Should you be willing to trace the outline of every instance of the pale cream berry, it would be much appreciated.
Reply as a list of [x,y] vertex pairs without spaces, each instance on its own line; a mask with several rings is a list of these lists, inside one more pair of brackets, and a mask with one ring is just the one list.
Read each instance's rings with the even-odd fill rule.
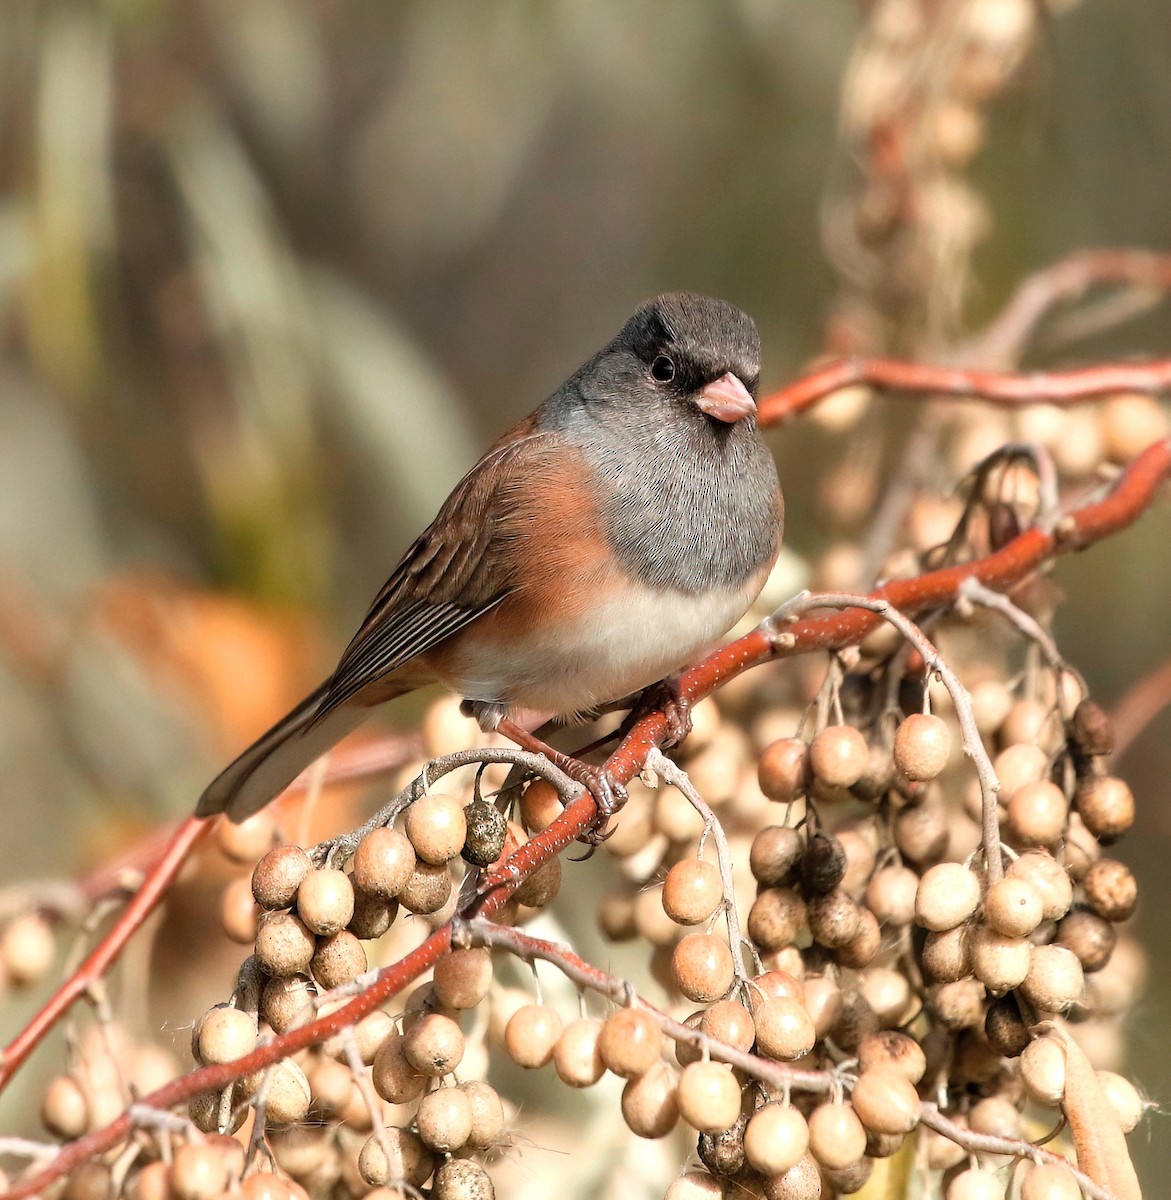
[[1040,1036],[1031,1041],[1020,1056],[1019,1065],[1020,1077],[1027,1093],[1036,1103],[1047,1106],[1059,1105],[1064,1095],[1066,1071],[1065,1051],[1059,1040],[1050,1036]]
[[416,1117],[416,1127],[420,1138],[427,1147],[441,1153],[452,1153],[464,1146],[470,1136],[472,1123],[471,1105],[466,1093],[457,1087],[441,1087],[424,1095],[420,1102]]
[[1167,436],[1168,422],[1166,413],[1157,399],[1143,393],[1118,393],[1107,399],[1100,411],[1100,425],[1106,454],[1113,462],[1124,463],[1135,457],[1154,442]]
[[[390,1126],[380,1135],[371,1135],[363,1145],[358,1158],[358,1170],[364,1182],[378,1188],[388,1183],[402,1182],[413,1188],[420,1188],[432,1174],[435,1161],[432,1151],[410,1130]],[[400,1192],[393,1200],[406,1200],[406,1196]],[[376,1193],[367,1193],[377,1199]]]
[[1022,1117],[1017,1105],[1002,1095],[993,1095],[976,1102],[969,1111],[969,1125],[974,1132],[1008,1139],[1018,1139],[1021,1133]]
[[[880,1024],[884,1026],[899,1025],[910,1010],[912,1000],[911,986],[904,972],[891,967],[872,966],[860,974],[860,995],[869,1004]],[[843,961],[841,951],[838,959]]]
[[700,1133],[716,1133],[730,1128],[736,1121],[740,1113],[741,1097],[740,1086],[729,1064],[712,1061],[700,1061],[689,1065],[683,1069],[677,1085],[677,1103],[680,1116]]
[[698,925],[708,920],[723,900],[723,887],[718,867],[712,861],[689,857],[672,866],[666,877],[661,895],[665,912],[675,922],[686,925]]
[[333,1115],[341,1114],[348,1106],[354,1090],[353,1075],[348,1065],[327,1056],[313,1060],[306,1070],[315,1107]]
[[809,1143],[809,1129],[805,1118],[798,1110],[789,1105],[771,1102],[757,1109],[748,1122],[744,1136],[745,1155],[752,1168],[766,1175],[782,1174],[794,1166],[806,1153]]
[[47,1130],[56,1137],[69,1140],[75,1139],[85,1132],[89,1123],[89,1104],[84,1090],[74,1077],[62,1074],[51,1079],[45,1088],[40,1107],[41,1120]]
[[990,928],[1008,937],[1027,937],[1039,926],[1043,918],[1044,907],[1041,895],[1028,880],[1010,875],[992,885],[985,894],[984,903],[985,918]]
[[1085,984],[1081,963],[1072,951],[1062,946],[1051,944],[1034,948],[1030,969],[1020,986],[1021,992],[1033,1006],[1045,1012],[1065,1012],[1081,995]]
[[944,862],[929,868],[920,881],[916,898],[916,920],[923,927],[938,932],[955,928],[972,916],[979,904],[981,897],[979,881],[974,873],[960,863]]
[[912,869],[902,866],[890,866],[876,872],[866,887],[864,902],[881,924],[899,927],[909,925],[915,918],[915,904],[920,878]]
[[324,868],[311,871],[304,878],[298,888],[296,898],[297,914],[312,932],[319,935],[331,935],[345,929],[354,913],[354,890],[348,876],[340,870]]
[[919,1097],[914,1085],[901,1073],[893,1068],[885,1067],[861,1072],[851,1094],[851,1101],[855,1112],[866,1128],[878,1134],[907,1134],[918,1125],[921,1109]]
[[610,1015],[604,1023],[598,1041],[598,1050],[605,1067],[614,1074],[624,1078],[633,1078],[646,1072],[661,1059],[662,1035],[658,1024],[648,1012],[642,1009],[628,1007],[620,1009]]
[[851,1166],[861,1158],[866,1149],[866,1135],[864,1127],[850,1104],[829,1102],[818,1105],[808,1119],[810,1152],[822,1166],[832,1169],[841,1169]]
[[918,1084],[926,1071],[926,1056],[920,1044],[908,1035],[894,1030],[886,1030],[864,1036],[859,1044],[857,1054],[861,1073],[875,1072],[879,1070],[890,1071],[900,1075],[913,1085]]
[[590,1086],[598,1081],[605,1069],[599,1047],[602,1023],[595,1019],[582,1017],[565,1026],[554,1048],[553,1059],[555,1071],[562,1082],[577,1088]]
[[468,1099],[471,1115],[471,1127],[466,1144],[477,1149],[489,1149],[500,1143],[505,1128],[505,1114],[500,1095],[494,1087],[484,1081],[470,1080],[460,1084],[459,1088]]
[[724,1190],[718,1178],[704,1170],[692,1167],[672,1180],[664,1195],[664,1200],[723,1200]]
[[833,725],[821,730],[813,739],[809,747],[809,763],[816,777],[822,782],[832,787],[849,788],[859,780],[868,763],[868,746],[864,735],[852,726],[844,725]]
[[201,1062],[209,1065],[229,1062],[242,1057],[254,1050],[257,1039],[257,1024],[253,1017],[239,1009],[223,1005],[211,1008],[200,1021],[198,1041],[198,1055]]
[[52,930],[46,920],[39,913],[29,912],[17,915],[0,926],[0,970],[12,983],[24,986],[35,984],[45,977],[52,965],[55,953],[55,945]]
[[297,845],[287,845],[274,848],[264,855],[253,870],[252,879],[253,893],[257,903],[263,908],[270,910],[286,908],[292,904],[300,884],[312,868],[312,863],[305,851]]
[[1013,704],[1011,692],[1000,680],[991,679],[979,682],[971,688],[971,703],[978,730],[983,738],[989,738],[996,733],[1008,714]]
[[304,1071],[293,1061],[287,1059],[278,1063],[265,1077],[265,1117],[272,1124],[291,1124],[302,1121],[307,1116],[312,1096],[310,1086]]
[[221,820],[216,824],[215,835],[217,843],[225,855],[235,862],[243,864],[254,863],[273,846],[276,835],[275,819],[269,811],[262,810],[239,822]]
[[725,995],[731,986],[734,978],[732,955],[728,945],[715,935],[695,932],[686,936],[676,945],[672,954],[672,971],[678,987],[684,996],[694,1001],[713,1001]]
[[[677,843],[695,842],[702,835],[705,823],[704,816],[695,808],[684,794],[671,787],[661,787],[656,793],[653,812],[654,829],[671,841]],[[704,791],[705,799],[711,800],[710,794]]]
[[893,755],[895,764],[905,777],[913,781],[928,781],[937,777],[947,764],[951,746],[951,735],[946,721],[935,715],[917,713],[909,716],[899,725],[894,738]]
[[764,1187],[764,1194],[768,1200],[819,1200],[823,1193],[823,1181],[822,1173],[812,1154],[806,1154],[795,1165],[785,1172],[767,1177]]
[[1108,1101],[1118,1117],[1123,1132],[1128,1134],[1136,1128],[1145,1113],[1146,1107],[1138,1091],[1130,1081],[1113,1071],[1100,1070],[1096,1073],[1099,1082]]
[[823,975],[806,978],[804,990],[805,996],[804,1005],[813,1024],[817,1039],[823,1037],[835,1027],[842,1013],[842,991],[837,982],[828,976]]
[[354,883],[363,891],[388,899],[396,898],[405,886],[415,866],[416,858],[414,847],[404,833],[388,827],[381,827],[365,835],[359,844],[353,859]]
[[418,798],[407,810],[405,821],[405,832],[419,858],[432,865],[440,866],[459,855],[467,834],[467,823],[464,807],[456,798],[439,793],[431,793]]
[[1030,883],[1040,894],[1043,907],[1043,920],[1058,920],[1072,907],[1073,885],[1066,870],[1046,850],[1038,849],[1023,853],[1007,867],[1006,877],[1023,879]]
[[1009,830],[1019,844],[1030,847],[1051,845],[1061,838],[1068,815],[1068,802],[1062,789],[1047,779],[1023,785],[1010,795],[1005,811]]
[[1056,748],[1051,744],[1058,726],[1052,706],[1030,699],[1022,699],[1015,702],[1007,713],[999,731],[1002,743],[1005,747],[1016,744],[1028,744],[1038,746],[1047,751]]
[[812,1019],[802,1003],[790,997],[773,997],[757,1005],[754,1012],[758,1051],[767,1057],[785,1061],[792,1061],[809,1052],[815,1043],[817,1035]]
[[808,764],[808,748],[805,742],[798,738],[785,738],[774,742],[764,748],[758,760],[758,778],[761,789],[769,799],[784,803],[792,802],[804,793]]
[[435,1078],[439,1078],[454,1071],[462,1060],[465,1048],[464,1036],[457,1023],[449,1017],[437,1012],[428,1012],[419,1017],[404,1036],[403,1047],[404,1058],[420,1073]]
[[260,909],[253,899],[250,877],[241,876],[227,883],[221,896],[220,905],[221,924],[228,937],[239,944],[250,945],[255,941],[259,926]]
[[1014,744],[1001,751],[994,760],[993,766],[1001,786],[1000,797],[1012,796],[1020,787],[1043,779],[1049,771],[1049,760],[1044,750],[1033,744]]
[[621,1109],[626,1124],[637,1136],[654,1139],[665,1137],[674,1129],[679,1117],[676,1080],[671,1068],[665,1062],[657,1062],[645,1073],[628,1081],[622,1092]]
[[756,1029],[752,1016],[742,1004],[729,998],[717,1001],[701,1013],[700,1027],[705,1034],[743,1051],[750,1050],[756,1037]]
[[316,990],[311,981],[303,976],[288,976],[267,979],[261,993],[260,1014],[277,1035],[283,1033],[312,1019],[315,1014],[313,999]]
[[970,950],[972,967],[976,976],[992,994],[999,995],[1016,987],[1027,977],[1032,962],[1033,946],[1026,938],[1005,936],[986,926],[981,926],[973,931],[970,942]]
[[1052,1164],[1039,1164],[1029,1167],[1020,1191],[1021,1200],[1081,1200],[1083,1191],[1068,1167]]
[[505,1029],[504,1039],[507,1052],[519,1066],[529,1069],[537,1069],[547,1064],[552,1058],[555,1046],[562,1030],[562,1022],[556,1011],[547,1005],[527,1004],[514,1012]]
[[171,1190],[179,1200],[212,1200],[226,1190],[228,1182],[228,1161],[220,1147],[213,1144],[188,1142],[177,1150],[171,1167],[170,1178]]
[[1005,1200],[1005,1185],[997,1173],[978,1168],[969,1168],[954,1176],[948,1184],[945,1193],[945,1200]]

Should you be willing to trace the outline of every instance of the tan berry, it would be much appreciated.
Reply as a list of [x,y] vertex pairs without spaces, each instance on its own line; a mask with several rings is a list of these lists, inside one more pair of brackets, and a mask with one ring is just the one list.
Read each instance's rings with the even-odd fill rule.
[[1047,775],[1049,767],[1049,759],[1045,751],[1038,746],[1030,744],[1014,744],[1000,752],[993,761],[994,769],[1001,786],[1000,797],[1008,797],[1027,784],[1039,781]]
[[972,977],[941,985],[934,994],[931,1007],[944,1025],[954,1030],[978,1027],[984,1016],[985,989],[981,982]]
[[751,1015],[743,1005],[734,1000],[723,999],[717,1001],[701,1013],[700,1027],[705,1034],[743,1051],[750,1050],[756,1037],[755,1023]]
[[819,1200],[823,1193],[822,1173],[812,1155],[808,1153],[787,1171],[766,1178],[764,1182],[764,1195],[767,1200]]
[[597,1082],[606,1069],[598,1046],[603,1024],[599,1021],[591,1018],[581,1018],[565,1026],[554,1047],[553,1060],[555,1071],[562,1082],[576,1088],[587,1087]]
[[1001,934],[1011,937],[1027,937],[1039,926],[1043,918],[1044,907],[1041,895],[1033,885],[1025,879],[1009,875],[993,884],[985,895],[984,904],[985,918],[990,928]]
[[785,738],[774,742],[764,748],[758,762],[758,778],[761,789],[770,800],[786,803],[790,803],[804,793],[807,770],[808,748],[805,742],[798,738]]
[[754,1170],[766,1175],[782,1174],[795,1165],[807,1152],[809,1141],[809,1128],[804,1116],[791,1106],[773,1102],[758,1108],[748,1122],[744,1137],[745,1156]]
[[922,1079],[926,1069],[926,1059],[923,1049],[914,1039],[903,1033],[892,1030],[884,1030],[864,1037],[859,1044],[857,1052],[860,1071],[866,1073],[880,1070],[895,1072],[915,1086]]
[[322,988],[328,990],[350,982],[367,970],[368,964],[365,950],[358,938],[346,929],[338,933],[318,939],[317,946],[311,960],[311,970],[314,977]]
[[731,951],[724,941],[712,934],[694,933],[682,938],[672,952],[672,971],[678,987],[684,996],[694,1001],[713,1001],[725,995],[731,986],[734,978]]
[[861,1158],[866,1148],[866,1136],[864,1127],[849,1103],[822,1103],[815,1108],[808,1121],[811,1153],[820,1164],[831,1169],[840,1169],[850,1166]]
[[517,889],[513,897],[518,903],[534,908],[543,908],[557,897],[562,881],[562,864],[560,858],[554,857],[529,874]]
[[1077,906],[1059,922],[1055,943],[1064,946],[1076,955],[1085,973],[1100,971],[1109,961],[1117,942],[1117,932],[1112,924],[1088,909]]
[[228,820],[222,820],[217,823],[215,833],[217,844],[227,857],[238,863],[247,864],[254,863],[273,846],[276,836],[276,828],[274,816],[269,811],[260,811],[238,823]]
[[312,1096],[308,1080],[303,1070],[293,1061],[287,1059],[277,1063],[265,1079],[265,1117],[272,1124],[290,1124],[302,1121],[307,1116]]
[[1135,803],[1133,793],[1124,781],[1115,777],[1106,776],[1087,780],[1079,787],[1076,798],[1077,809],[1088,830],[1104,845],[1112,844],[1133,825],[1135,815]]
[[393,1030],[386,1036],[373,1061],[372,1078],[375,1089],[382,1098],[393,1104],[405,1104],[419,1097],[427,1084],[427,1079],[406,1059],[404,1049],[404,1036]]
[[960,863],[944,862],[929,868],[920,881],[916,899],[916,918],[919,924],[932,931],[945,931],[959,926],[974,913],[980,902],[980,884],[975,874]]
[[457,1023],[449,1017],[436,1012],[429,1012],[419,1017],[404,1036],[403,1049],[404,1057],[420,1073],[436,1079],[455,1071],[463,1057],[465,1046],[464,1036]]
[[311,981],[303,976],[295,975],[287,977],[276,977],[266,980],[261,995],[260,1014],[278,1035],[313,1019],[315,1013],[313,998],[316,993]]
[[397,897],[409,878],[416,862],[415,851],[406,835],[391,828],[383,827],[369,832],[359,844],[353,860],[354,882],[361,890],[389,899]]
[[[754,1001],[778,997],[786,997],[803,1002],[805,998],[805,987],[803,982],[794,972],[778,967],[774,968],[754,976],[751,982],[751,989]],[[803,965],[798,954],[797,965],[803,970]]]
[[640,1138],[664,1138],[674,1129],[679,1117],[676,1078],[670,1067],[665,1062],[657,1062],[645,1073],[628,1081],[622,1091],[621,1108],[626,1125]]
[[1108,1101],[1118,1117],[1123,1132],[1128,1134],[1136,1128],[1145,1114],[1146,1106],[1139,1093],[1132,1083],[1117,1073],[1105,1070],[1096,1071],[1098,1081]]
[[1067,871],[1046,850],[1036,849],[1022,854],[1008,866],[1006,873],[1007,877],[1027,880],[1041,895],[1044,920],[1055,920],[1065,915],[1072,903],[1073,887]]
[[1038,746],[1047,751],[1054,749],[1053,740],[1058,727],[1053,706],[1031,699],[1023,699],[1015,702],[1007,713],[999,731],[1003,746],[1026,744]]
[[[860,995],[870,1006],[880,1024],[887,1027],[899,1025],[910,1010],[912,995],[910,984],[904,972],[891,967],[871,966],[860,974]],[[842,960],[842,952],[837,956]]]
[[[681,843],[694,842],[703,834],[704,817],[691,803],[685,795],[672,787],[661,787],[656,793],[653,812],[654,829],[672,842]],[[711,796],[704,792],[705,797],[711,801]]]
[[417,861],[398,897],[403,908],[418,915],[427,915],[440,911],[449,900],[452,890],[452,878],[447,865],[433,865],[423,861]]
[[840,885],[853,896],[860,893],[874,872],[877,860],[877,832],[871,821],[862,825],[840,829],[836,836],[846,858],[846,869]]
[[952,1177],[945,1190],[945,1200],[1004,1200],[1005,1190],[1003,1182],[997,1173],[977,1168],[969,1168]]
[[257,1026],[255,1018],[239,1009],[221,1005],[210,1009],[200,1021],[198,1042],[199,1058],[206,1065],[230,1062],[251,1052],[255,1047],[257,1039]]
[[520,810],[521,820],[526,830],[532,833],[543,831],[560,815],[563,809],[559,794],[554,786],[546,780],[538,779],[529,784],[521,798]]
[[55,946],[52,931],[47,921],[39,914],[30,912],[17,915],[0,926],[0,970],[12,983],[24,986],[35,984],[45,977],[52,965],[55,953]]
[[729,1128],[735,1123],[740,1113],[741,1097],[740,1085],[729,1065],[713,1061],[700,1061],[689,1065],[683,1069],[677,1085],[677,1103],[680,1116],[701,1133],[716,1133]]
[[851,942],[858,932],[861,916],[857,902],[840,887],[823,895],[812,897],[807,906],[809,926],[815,940],[822,945],[831,948],[840,948]]
[[804,1004],[812,1022],[818,1038],[824,1037],[838,1022],[842,1012],[842,993],[838,984],[830,977],[822,975],[806,978],[804,990]]
[[889,1067],[861,1072],[851,1094],[851,1101],[855,1112],[866,1128],[880,1134],[907,1134],[918,1125],[920,1114],[920,1100],[914,1085],[902,1074]]
[[1120,393],[1107,399],[1101,411],[1100,423],[1106,455],[1114,462],[1125,463],[1139,454],[1152,443],[1167,436],[1168,426],[1166,413],[1157,398],[1141,393]]
[[472,1009],[485,998],[491,985],[493,975],[490,951],[482,947],[456,949],[441,957],[435,966],[433,980],[435,994],[440,1003],[450,1009]]
[[434,1200],[494,1200],[495,1190],[490,1177],[484,1167],[473,1159],[451,1158],[441,1164],[435,1174],[432,1196]]
[[859,970],[868,966],[874,961],[881,947],[882,936],[877,917],[869,910],[863,907],[856,906],[859,917],[858,927],[853,937],[844,945],[837,948],[837,960],[840,965]]
[[811,769],[820,781],[832,787],[849,788],[859,780],[868,763],[869,748],[864,735],[852,726],[844,725],[833,725],[821,730],[813,739],[809,747],[809,761]]
[[785,1061],[797,1059],[811,1050],[816,1040],[816,1031],[810,1014],[799,1001],[786,997],[775,997],[764,1001],[755,1008],[754,1017],[759,1052],[768,1057]]
[[951,746],[951,736],[947,723],[938,716],[920,713],[908,716],[899,726],[895,735],[893,753],[895,764],[905,777],[913,781],[927,781],[936,778],[947,764]]
[[311,931],[319,935],[329,935],[339,932],[348,925],[354,911],[354,888],[345,872],[334,869],[318,869],[309,872],[298,888],[296,898],[297,914]]
[[283,977],[307,973],[316,947],[316,939],[299,918],[287,912],[269,912],[261,918],[256,940],[255,955],[263,970],[270,975]]
[[354,911],[346,928],[361,940],[371,940],[382,936],[390,927],[398,915],[399,905],[396,899],[388,899],[354,888]]
[[[169,1182],[170,1164],[157,1160],[148,1164],[128,1179],[127,1194],[129,1200],[170,1200],[171,1195]],[[291,1197],[250,1197],[246,1200],[291,1200]],[[7,1188],[9,1183],[4,1178],[0,1182]],[[270,1175],[263,1178],[274,1178]]]
[[405,820],[405,832],[419,858],[432,865],[441,865],[458,856],[463,846],[467,833],[467,823],[463,805],[454,797],[432,792],[421,797],[408,807]]
[[1026,978],[1032,962],[1033,946],[1026,938],[1005,936],[984,925],[973,931],[969,945],[973,970],[976,976],[992,994],[999,995],[1016,987]]
[[1046,780],[1042,780],[1024,785],[1011,794],[1005,810],[1009,829],[1018,844],[1029,847],[1049,845],[1061,838],[1068,815],[1068,803],[1064,793],[1056,784]]
[[747,929],[752,941],[763,951],[777,949],[791,944],[805,925],[807,916],[805,900],[795,889],[784,887],[772,887],[761,891],[754,901],[748,914]]
[[171,1189],[178,1200],[213,1200],[226,1190],[228,1182],[228,1161],[220,1147],[207,1143],[195,1143],[190,1142],[181,1146],[175,1153],[170,1176]]
[[65,1074],[53,1077],[45,1088],[41,1103],[40,1114],[43,1125],[54,1136],[68,1140],[75,1139],[85,1132],[89,1123],[89,1106],[85,1092],[75,1078]]
[[416,1126],[420,1140],[429,1148],[440,1153],[452,1153],[466,1144],[471,1132],[472,1119],[470,1102],[466,1094],[458,1087],[441,1087],[424,1095],[420,1102],[416,1117]]
[[1005,719],[1013,703],[1011,692],[1000,680],[987,680],[975,684],[971,690],[971,703],[978,729],[983,737],[988,738],[995,734]]
[[1084,985],[1083,970],[1077,957],[1071,950],[1058,945],[1035,946],[1031,967],[1020,987],[1023,995],[1033,1006],[1045,1012],[1064,1012],[1081,996]]
[[1029,1167],[1020,1191],[1021,1200],[1082,1200],[1082,1189],[1068,1168],[1054,1164],[1040,1164]]
[[632,1078],[646,1072],[660,1059],[662,1039],[659,1025],[649,1013],[642,1009],[628,1007],[617,1010],[607,1018],[600,1033],[598,1047],[604,1065],[614,1074],[624,1078]]
[[555,1010],[546,1005],[528,1004],[518,1009],[509,1020],[504,1035],[506,1049],[510,1056],[519,1066],[529,1069],[535,1069],[545,1066],[552,1058],[554,1049],[562,1029],[561,1019]]
[[1065,1051],[1059,1040],[1050,1036],[1041,1036],[1032,1040],[1020,1056],[1020,1076],[1029,1097],[1037,1103],[1047,1106],[1058,1106],[1064,1096],[1066,1071]]
[[772,825],[759,830],[753,839],[750,851],[749,864],[753,875],[759,883],[767,887],[781,885],[791,877],[801,858],[804,846],[799,833],[791,827],[782,825]]
[[488,1083],[477,1080],[471,1080],[458,1085],[469,1101],[472,1122],[467,1145],[477,1149],[486,1149],[499,1145],[504,1132],[505,1116],[502,1101],[496,1089]]
[[372,1135],[363,1145],[358,1157],[358,1169],[363,1181],[377,1188],[388,1183],[402,1182],[413,1188],[420,1188],[433,1173],[435,1159],[433,1154],[414,1133],[406,1129],[390,1126],[380,1135]]
[[947,855],[950,838],[949,819],[947,811],[941,803],[925,801],[920,803],[907,806],[895,817],[895,846],[906,861],[920,867],[926,867],[939,862]]
[[706,1171],[693,1167],[675,1178],[668,1187],[663,1200],[723,1200],[724,1190],[718,1178]]
[[261,910],[253,898],[250,877],[241,876],[226,884],[220,899],[220,920],[225,933],[232,940],[243,945],[251,945],[255,940],[258,929]]
[[264,855],[253,870],[252,879],[253,896],[263,909],[274,910],[290,907],[300,884],[312,868],[312,863],[305,851],[298,846],[287,845],[274,848]]
[[881,924],[899,927],[908,925],[914,920],[916,897],[920,878],[912,869],[902,866],[891,866],[876,872],[866,887],[864,902]]
[[695,857],[682,860],[671,867],[664,882],[662,900],[665,912],[675,922],[686,925],[698,925],[708,920],[723,900],[723,888],[718,867],[712,862]]

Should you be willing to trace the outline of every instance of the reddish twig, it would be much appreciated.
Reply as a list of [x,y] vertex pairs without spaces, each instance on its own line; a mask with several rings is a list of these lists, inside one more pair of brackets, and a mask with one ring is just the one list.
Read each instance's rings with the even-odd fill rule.
[[1004,406],[1018,406],[1031,403],[1069,404],[1087,402],[1120,392],[1158,393],[1171,388],[1171,359],[1157,359],[1135,364],[1114,364],[1064,371],[1012,373],[960,369],[881,358],[851,358],[833,361],[759,401],[759,417],[761,425],[784,424],[806,409],[845,387],[866,386],[885,392],[977,399]]
[[[889,584],[869,595],[909,614],[956,603],[965,579],[974,578],[999,591],[1011,587],[1051,557],[1090,545],[1128,526],[1149,507],[1160,484],[1171,474],[1171,439],[1151,445],[1120,474],[1108,496],[1065,515],[1052,531],[1032,527],[989,557]],[[378,972],[370,989],[340,1009],[279,1037],[240,1060],[203,1068],[172,1081],[142,1101],[153,1108],[170,1108],[203,1091],[221,1089],[242,1076],[268,1066],[351,1025],[411,983],[452,945],[450,921],[404,958]],[[694,703],[748,668],[778,657],[855,644],[884,619],[871,612],[855,610],[804,619],[775,636],[758,629],[717,652],[681,676],[680,694]],[[526,877],[592,827],[598,813],[592,796],[582,793],[545,830],[528,841],[484,882],[479,896],[460,917],[493,916]],[[90,1158],[111,1149],[131,1131],[131,1117],[125,1113],[117,1121],[66,1146],[50,1164],[6,1193],[5,1200],[20,1200],[44,1189]],[[667,734],[666,717],[659,711],[641,717],[605,765],[615,779],[628,783]]]

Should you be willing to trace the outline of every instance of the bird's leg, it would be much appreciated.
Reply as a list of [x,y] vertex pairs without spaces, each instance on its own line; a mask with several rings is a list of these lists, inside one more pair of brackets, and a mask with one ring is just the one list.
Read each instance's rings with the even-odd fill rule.
[[638,720],[652,712],[661,712],[665,719],[667,727],[663,748],[669,749],[681,743],[690,733],[692,728],[691,703],[682,694],[679,676],[670,676],[650,685],[641,692],[630,711],[629,723],[632,727]]
[[525,730],[509,719],[502,719],[495,728],[526,750],[544,755],[551,763],[589,791],[597,804],[598,816],[593,828],[580,839],[592,845],[598,845],[607,838],[606,827],[611,816],[623,807],[628,797],[625,787],[603,766],[585,763],[554,748],[533,734]]

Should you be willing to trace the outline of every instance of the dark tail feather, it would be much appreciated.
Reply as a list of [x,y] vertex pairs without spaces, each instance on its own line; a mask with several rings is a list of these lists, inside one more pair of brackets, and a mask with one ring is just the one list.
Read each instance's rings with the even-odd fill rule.
[[223,811],[234,821],[240,821],[258,811],[288,786],[300,773],[362,722],[370,709],[351,702],[333,709],[320,719],[315,718],[328,684],[322,684],[238,757],[212,781],[201,796],[196,811],[197,816],[209,816]]

